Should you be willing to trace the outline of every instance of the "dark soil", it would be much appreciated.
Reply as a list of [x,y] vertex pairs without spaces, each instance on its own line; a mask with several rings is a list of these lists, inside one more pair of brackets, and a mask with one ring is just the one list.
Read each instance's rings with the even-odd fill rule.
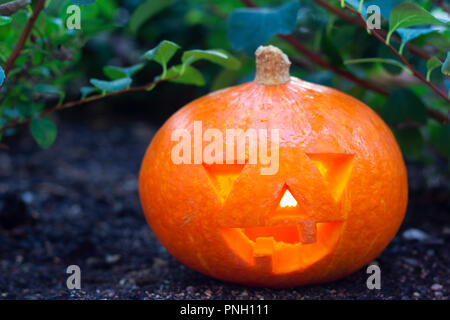
[[[0,153],[0,299],[268,299],[449,299],[450,228],[448,191],[442,187],[442,178],[430,179],[431,173],[421,168],[409,167],[411,189],[408,213],[399,233],[377,261],[381,268],[382,290],[368,290],[366,286],[367,275],[364,269],[342,280],[324,285],[284,290],[258,289],[220,282],[197,273],[183,266],[170,256],[158,242],[147,225],[140,208],[137,189],[137,176],[141,159],[154,132],[151,126],[140,121],[114,120],[103,120],[94,122],[80,121],[64,121],[55,145],[47,150],[40,150],[26,133],[22,139],[10,140],[11,151]],[[82,269],[82,290],[68,290],[66,286],[66,268],[74,263]],[[422,187],[425,177],[432,183],[427,190]]]

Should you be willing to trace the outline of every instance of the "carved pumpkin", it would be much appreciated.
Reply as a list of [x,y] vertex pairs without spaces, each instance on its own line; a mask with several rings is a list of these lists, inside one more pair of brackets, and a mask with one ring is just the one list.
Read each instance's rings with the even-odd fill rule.
[[[151,143],[143,160],[139,182],[140,197],[147,221],[157,237],[170,253],[186,265],[200,272],[222,280],[257,286],[288,287],[335,280],[354,272],[377,257],[395,235],[403,219],[407,201],[407,177],[402,155],[390,130],[372,110],[361,102],[337,90],[306,82],[289,76],[290,61],[279,49],[270,46],[257,49],[257,72],[255,81],[211,93],[188,104],[171,117],[158,132]],[[234,158],[232,163],[206,163],[196,156],[193,144],[188,156],[192,163],[175,164],[171,155],[178,142],[173,140],[172,132],[182,129],[195,135],[194,121],[201,121],[204,133],[210,127],[224,132],[231,128],[265,130],[279,129],[279,157],[278,170],[273,174],[261,174],[262,163],[249,164],[249,152],[246,148],[245,159]],[[225,140],[223,148],[230,142]],[[208,146],[204,142],[202,151]]]

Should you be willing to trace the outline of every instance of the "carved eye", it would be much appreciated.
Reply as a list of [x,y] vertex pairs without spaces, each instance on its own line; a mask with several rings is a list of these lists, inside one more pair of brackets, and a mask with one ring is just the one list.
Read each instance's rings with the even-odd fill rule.
[[350,154],[321,153],[308,153],[307,155],[318,169],[322,176],[323,176],[333,198],[337,201],[339,200],[348,182],[353,166],[353,161],[354,155]]
[[224,202],[231,191],[234,183],[236,181],[245,165],[246,164],[212,164],[210,165],[206,164],[202,164],[208,174],[216,193],[222,202]]

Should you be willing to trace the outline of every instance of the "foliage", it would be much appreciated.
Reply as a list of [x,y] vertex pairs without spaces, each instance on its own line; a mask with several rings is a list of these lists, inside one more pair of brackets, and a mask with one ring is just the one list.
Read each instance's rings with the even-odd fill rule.
[[[18,131],[18,124],[29,125],[32,135],[42,147],[49,147],[56,136],[53,112],[89,101],[142,89],[150,91],[159,83],[165,81],[206,87],[190,90],[195,96],[238,83],[251,80],[254,72],[253,52],[257,46],[270,43],[280,47],[293,61],[292,74],[306,80],[332,86],[362,100],[379,113],[392,128],[406,156],[417,161],[427,161],[449,157],[448,128],[450,74],[450,37],[448,8],[433,0],[402,1],[398,0],[181,0],[109,0],[91,1],[47,0],[45,9],[41,12],[12,68],[5,73],[0,68],[0,135],[9,136]],[[9,16],[0,16],[0,66],[4,68],[39,0],[33,0],[31,4]],[[66,29],[67,7],[77,2],[81,5],[81,30]],[[368,30],[363,20],[372,16],[367,10],[372,5],[380,6],[382,30]],[[165,99],[149,91],[152,99]],[[219,67],[210,66],[199,60],[211,62]],[[9,1],[0,0],[0,5]],[[126,50],[120,49],[126,43]],[[181,53],[181,47],[188,49]]]
[[[182,63],[168,68],[168,64],[181,47],[174,42],[163,40],[154,48],[142,55],[142,62],[126,67],[108,65],[103,68],[104,75],[109,79],[90,78],[89,82],[91,86],[80,87],[81,100],[64,104],[65,94],[64,85],[71,82],[71,78],[65,71],[74,66],[80,57],[79,50],[85,41],[106,29],[114,28],[112,18],[118,7],[115,1],[107,0],[101,3],[93,1],[71,1],[76,4],[85,5],[92,4],[87,13],[98,25],[92,23],[86,31],[75,32],[71,30],[66,30],[62,19],[58,18],[63,8],[67,8],[71,4],[68,0],[65,5],[59,4],[53,8],[48,0],[46,10],[40,15],[28,42],[22,50],[20,56],[6,78],[6,85],[2,88],[0,125],[5,132],[21,124],[29,124],[31,134],[42,148],[48,148],[54,142],[57,132],[55,123],[47,115],[55,111],[118,93],[141,90],[152,90],[159,82],[166,81],[195,85],[204,85],[205,81],[201,73],[192,64],[201,60],[206,60],[230,69],[239,69],[240,62],[224,50],[188,50],[182,54]],[[16,43],[11,40],[20,37],[16,32],[23,30],[33,9],[30,7],[20,10],[3,24],[10,24],[17,19],[19,27],[5,29],[3,38],[10,47],[2,48],[2,62],[6,61],[6,56],[14,51]],[[162,66],[162,73],[145,85],[132,88],[133,77],[152,61]],[[57,97],[57,101],[52,109],[45,110],[38,101],[49,96]],[[4,70],[0,68],[0,84],[4,83],[5,75]],[[108,21],[101,20],[106,15]],[[22,13],[24,19],[19,19]],[[137,28],[135,23],[132,28]],[[53,17],[52,12],[57,13]]]

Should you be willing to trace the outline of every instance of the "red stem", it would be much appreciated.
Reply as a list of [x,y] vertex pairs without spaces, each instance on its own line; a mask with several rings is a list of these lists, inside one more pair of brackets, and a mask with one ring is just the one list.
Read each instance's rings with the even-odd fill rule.
[[[337,16],[355,25],[365,29],[367,28],[365,21],[362,21],[356,17],[346,13],[346,12],[331,4],[325,0],[312,0],[317,4],[321,6]],[[430,59],[432,55],[427,52],[422,50],[411,43],[407,43],[406,46],[410,51],[412,53],[422,59],[426,60]],[[391,39],[397,42],[401,42],[395,34]],[[378,30],[382,35],[386,37],[387,33],[383,30]]]
[[[386,39],[376,31],[373,29],[369,29],[370,33],[376,38],[390,49],[406,67],[408,67],[413,74],[420,80],[428,86],[433,90],[445,100],[450,103],[450,98],[433,83],[429,81],[417,70],[390,44],[386,44]],[[347,5],[344,6],[348,9],[359,16],[361,20],[365,23],[364,17],[355,9]]]
[[[385,89],[378,86],[371,82],[358,78],[351,73],[340,69],[328,62],[317,53],[310,50],[299,41],[292,35],[279,35],[279,37],[283,39],[294,47],[299,52],[308,57],[314,63],[324,68],[329,69],[347,79],[366,88],[386,96],[390,93]],[[450,101],[448,97],[435,85],[427,80],[392,46],[388,45],[389,49],[393,51],[399,58],[413,73],[418,79],[425,83],[446,100]],[[346,5],[352,12],[356,12],[360,18],[358,23],[352,16],[345,14],[345,18],[339,9],[327,3],[326,8],[347,20],[358,25],[364,24],[366,26],[365,20],[359,13],[359,12]],[[449,122],[448,116],[436,110],[427,108],[427,112],[429,116],[445,124]],[[248,7],[255,8],[259,7],[251,0],[242,0],[240,1]],[[385,44],[385,39],[378,33],[373,30],[370,30],[372,35]],[[312,0],[321,5],[327,2],[320,0]]]
[[313,62],[318,65],[326,69],[328,69],[353,82],[366,88],[386,96],[390,93],[386,89],[382,88],[371,82],[357,77],[351,73],[347,71],[341,69],[328,62],[317,53],[310,50],[299,41],[294,36],[290,35],[279,35],[279,37],[286,41],[298,51],[307,57]]
[[38,1],[34,8],[33,13],[31,17],[27,22],[26,26],[21,34],[17,43],[12,53],[9,57],[5,63],[4,68],[5,75],[7,76],[12,67],[13,67],[23,48],[33,27],[33,26],[39,15],[45,6],[45,0],[38,0]]

